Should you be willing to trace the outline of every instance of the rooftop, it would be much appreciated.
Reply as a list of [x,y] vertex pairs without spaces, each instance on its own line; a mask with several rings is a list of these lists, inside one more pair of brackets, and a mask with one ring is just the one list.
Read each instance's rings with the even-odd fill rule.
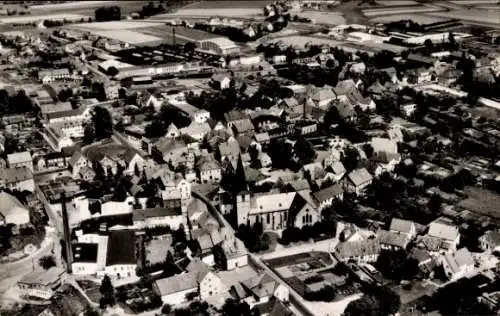
[[119,264],[135,264],[137,261],[135,253],[135,235],[134,231],[126,230],[117,230],[110,232],[108,242],[108,248],[107,255],[106,266],[109,266]]

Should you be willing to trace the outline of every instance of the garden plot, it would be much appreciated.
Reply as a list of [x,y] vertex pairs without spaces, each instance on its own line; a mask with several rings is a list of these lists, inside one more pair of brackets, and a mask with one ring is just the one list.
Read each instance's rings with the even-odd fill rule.
[[445,18],[454,19],[458,19],[462,20],[466,22],[470,22],[480,24],[491,24],[500,25],[500,16],[497,11],[493,10],[489,11],[485,10],[477,10],[471,9],[473,10],[457,10],[445,12],[438,12],[426,13],[426,15]]
[[363,10],[363,14],[368,17],[389,15],[400,14],[422,13],[426,12],[430,12],[443,11],[443,9],[438,7],[416,6],[402,6],[400,7],[387,8],[367,9]]
[[198,16],[209,17],[213,16],[230,17],[240,17],[247,18],[259,16],[264,17],[262,13],[263,12],[261,8],[228,8],[195,8],[181,9],[174,13],[163,14],[161,15],[155,16],[155,19],[163,17],[168,17],[170,18],[178,16],[191,16],[195,17]]
[[107,22],[98,22],[83,24],[78,24],[73,27],[90,29],[103,30],[118,30],[133,29],[160,26],[164,24],[160,22],[135,21],[109,21]]
[[272,43],[282,42],[288,45],[296,46],[301,47],[305,47],[307,43],[309,43],[313,45],[338,45],[344,43],[338,41],[325,38],[321,38],[305,36],[290,36],[288,37],[276,38],[268,41]]
[[133,45],[137,44],[141,44],[151,42],[161,41],[161,38],[145,34],[129,30],[97,30],[92,32],[95,34],[104,37],[116,40],[121,42],[128,43]]
[[307,11],[303,12],[302,12],[298,15],[301,17],[306,17],[312,20],[316,23],[325,24],[337,25],[346,23],[345,19],[342,14],[339,13],[329,12]]
[[420,14],[404,14],[402,15],[396,15],[382,16],[370,19],[370,22],[379,23],[387,23],[396,22],[402,20],[411,20],[417,23],[422,24],[429,24],[447,21],[447,19],[445,18],[436,17],[428,16]]

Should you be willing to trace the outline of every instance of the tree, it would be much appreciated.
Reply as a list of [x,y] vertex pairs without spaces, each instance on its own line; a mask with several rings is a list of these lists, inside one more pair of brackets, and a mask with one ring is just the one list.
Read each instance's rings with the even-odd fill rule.
[[327,111],[324,116],[324,123],[327,128],[331,127],[332,125],[341,123],[342,122],[342,118],[341,118],[338,110],[336,106],[335,105],[331,105],[329,109]]
[[100,106],[96,106],[92,113],[92,117],[91,121],[93,126],[94,132],[94,140],[98,140],[97,141],[108,138],[113,134],[113,125],[112,118],[108,110]]
[[399,295],[394,292],[393,290],[386,286],[382,286],[376,288],[375,294],[380,303],[380,311],[382,315],[393,315],[397,313],[401,306],[401,301]]
[[309,163],[315,159],[316,155],[316,153],[311,143],[301,136],[296,142],[294,146],[294,151],[301,164],[305,164]]
[[109,305],[113,306],[115,303],[115,296],[114,288],[111,281],[110,277],[107,275],[105,275],[102,280],[101,284],[100,289],[101,296],[100,305],[102,308],[107,306]]
[[44,256],[39,259],[39,265],[45,270],[47,270],[51,268],[56,266],[56,264],[55,260],[53,256]]
[[100,316],[100,315],[98,311],[92,308],[86,308],[88,309],[84,312],[83,316]]
[[113,77],[116,76],[119,72],[119,71],[115,66],[111,66],[107,69],[107,73],[111,76]]
[[348,172],[354,170],[357,166],[359,158],[359,154],[357,149],[353,147],[347,147],[344,151],[343,155],[342,156],[341,161]]
[[95,10],[95,20],[98,22],[107,21],[120,20],[121,16],[121,11],[119,6],[110,6],[106,7],[101,7]]
[[437,214],[439,213],[441,209],[442,203],[443,202],[441,196],[437,194],[433,194],[429,200],[427,205],[429,209],[433,214]]
[[164,304],[161,310],[161,313],[164,314],[170,314],[170,313],[172,310],[172,306],[169,304]]
[[368,158],[371,158],[373,156],[374,150],[371,144],[367,143],[366,143],[362,146],[363,150]]
[[192,42],[187,42],[184,46],[184,52],[189,54],[193,54],[196,48],[196,45]]

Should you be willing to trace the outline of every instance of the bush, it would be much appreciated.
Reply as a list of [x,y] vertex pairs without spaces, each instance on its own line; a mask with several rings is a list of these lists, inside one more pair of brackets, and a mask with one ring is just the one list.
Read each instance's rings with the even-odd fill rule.
[[305,299],[309,301],[319,301],[330,302],[334,300],[336,295],[335,294],[335,290],[330,286],[328,285],[317,291],[313,292],[306,292],[304,296]]
[[172,309],[171,305],[167,304],[164,304],[161,310],[162,314],[171,314],[169,313],[173,310]]

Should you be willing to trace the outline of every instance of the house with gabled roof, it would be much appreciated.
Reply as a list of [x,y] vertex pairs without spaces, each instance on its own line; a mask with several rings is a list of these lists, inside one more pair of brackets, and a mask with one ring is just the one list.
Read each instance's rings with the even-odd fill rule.
[[496,229],[498,230],[490,230],[484,233],[479,239],[480,245],[483,250],[492,252],[496,251],[500,251],[500,230]]
[[440,240],[440,246],[441,250],[450,251],[454,251],[456,248],[460,240],[460,234],[457,226],[450,221],[443,218],[439,218],[429,224],[429,229],[427,233],[427,236]]
[[170,304],[175,305],[181,304],[187,301],[186,295],[193,293],[193,294],[198,293],[198,286],[197,277],[196,273],[192,272],[175,275],[171,277],[160,279],[155,281],[153,286],[153,290],[156,294],[160,296],[163,302]]
[[356,169],[350,172],[347,176],[345,182],[345,189],[358,195],[362,194],[365,188],[372,183],[373,179],[372,175],[368,172],[366,168],[359,168],[361,169]]
[[447,277],[452,280],[456,280],[463,277],[474,270],[474,265],[475,263],[471,253],[465,247],[455,251],[448,252],[441,256],[440,261]]
[[353,260],[359,263],[375,262],[380,254],[381,250],[380,242],[377,238],[360,241],[344,242],[339,243],[336,247],[335,250],[336,257],[340,259],[341,261],[346,262]]
[[415,225],[412,221],[400,219],[398,218],[393,218],[390,224],[389,231],[391,231],[402,235],[406,235],[407,237],[411,239],[415,237],[416,235],[416,229]]
[[334,184],[330,186],[322,189],[312,194],[315,201],[318,206],[318,210],[321,210],[327,207],[331,206],[334,200],[343,200],[344,190],[341,184]]

